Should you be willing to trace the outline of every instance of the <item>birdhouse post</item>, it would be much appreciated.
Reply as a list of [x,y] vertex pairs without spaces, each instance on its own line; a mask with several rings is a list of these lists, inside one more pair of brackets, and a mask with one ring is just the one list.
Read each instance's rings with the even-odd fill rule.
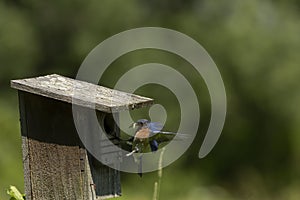
[[[95,106],[100,125],[107,134],[113,137],[120,135],[120,130],[115,121],[116,119],[112,117],[112,113],[120,110],[137,108],[147,106],[152,104],[153,100],[148,98],[122,92],[85,82],[64,77],[59,75],[54,74],[46,76],[11,81],[11,87],[18,90],[21,130],[26,200],[51,200],[56,199],[75,200],[88,200],[101,199],[120,196],[121,194],[120,171],[110,168],[97,160],[87,151],[79,136],[74,123],[72,111],[72,106],[74,94],[73,90],[75,85],[80,85],[80,98],[75,101],[77,105],[84,110],[93,109],[89,106],[92,102]],[[108,150],[107,159],[111,156],[123,156],[118,152],[109,152],[109,145],[104,147]],[[124,101],[124,97],[131,97],[131,102]],[[96,92],[97,94],[91,95],[91,92]],[[88,124],[85,130],[89,131]],[[88,96],[98,97],[93,99]],[[115,95],[108,95],[113,92]]]

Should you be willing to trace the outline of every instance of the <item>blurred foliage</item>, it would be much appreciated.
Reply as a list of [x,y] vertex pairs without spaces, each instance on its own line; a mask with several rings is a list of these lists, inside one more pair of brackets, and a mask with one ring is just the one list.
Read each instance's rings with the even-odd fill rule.
[[[171,0],[161,1],[131,0],[73,1],[1,0],[0,5],[0,172],[0,199],[8,198],[4,191],[11,183],[22,189],[23,183],[20,134],[18,118],[17,92],[9,88],[9,80],[52,73],[74,77],[78,68],[85,57],[95,46],[108,37],[128,29],[145,26],[156,26],[174,29],[189,35],[203,45],[217,64],[223,77],[227,92],[228,104],[227,120],[221,138],[214,150],[204,159],[200,160],[196,156],[208,125],[210,114],[210,100],[205,84],[186,61],[170,53],[152,50],[143,50],[124,55],[114,62],[100,84],[113,87],[120,76],[134,66],[144,63],[157,62],[172,66],[188,78],[195,90],[200,90],[198,97],[200,101],[201,117],[199,133],[194,143],[185,155],[172,165],[164,169],[164,175],[162,179],[161,199],[286,199],[295,200],[300,198],[300,110],[298,105],[300,101],[300,86],[299,82],[300,72],[300,11],[300,3],[295,0],[247,0],[243,1],[233,0],[224,1],[210,0]],[[119,199],[151,199],[156,174],[150,172],[141,179],[133,174],[123,174],[123,196]],[[153,97],[166,107],[169,115],[166,128],[173,131],[178,121],[178,103],[166,88],[148,85],[138,89],[137,93]]]

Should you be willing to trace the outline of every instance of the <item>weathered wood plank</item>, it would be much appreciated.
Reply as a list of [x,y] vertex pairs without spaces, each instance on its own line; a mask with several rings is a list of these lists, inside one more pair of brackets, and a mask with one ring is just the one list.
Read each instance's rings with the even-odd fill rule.
[[31,179],[30,175],[29,158],[29,148],[27,135],[28,135],[27,125],[26,116],[25,103],[24,99],[24,95],[22,92],[18,92],[19,104],[20,120],[22,136],[22,154],[24,173],[24,178],[25,192],[26,198],[31,199],[32,199],[31,192],[31,184],[30,179]]
[[140,96],[119,91],[111,89],[90,83],[69,78],[54,74],[50,75],[33,78],[24,79],[11,81],[11,87],[19,90],[55,99],[85,107],[94,108],[100,111],[111,113],[112,112],[118,112],[122,110],[134,109],[148,106],[153,104],[153,99]]
[[30,200],[32,199],[32,193],[31,180],[29,160],[29,151],[28,138],[23,136],[22,137],[22,151],[24,175],[24,176],[25,194],[26,198]]
[[79,159],[80,155],[79,147],[73,146],[67,146],[55,144],[51,144],[38,141],[30,139],[29,144],[31,150],[30,163],[31,182],[33,190],[32,191],[32,199],[74,199],[83,199],[83,195],[81,175],[81,168]]
[[84,199],[83,196],[88,196],[88,194],[83,194],[84,190],[84,181],[88,181],[88,179],[82,179],[82,173],[88,173],[82,170],[83,167],[81,162],[80,141],[78,137],[72,120],[71,105],[66,103],[31,94],[25,92],[19,91],[22,138],[25,183],[26,199],[32,200],[49,199],[64,199],[68,200],[75,199]]
[[[19,91],[22,141],[24,168],[26,199],[37,200],[42,199],[46,200],[57,199],[74,200],[72,199],[85,200],[95,200],[99,195],[101,199],[106,197],[119,196],[121,191],[120,184],[120,173],[116,170],[108,167],[98,162],[92,162],[89,158],[87,151],[84,149],[75,127],[72,112],[72,105],[68,103],[36,95],[21,91]],[[116,152],[110,152],[111,147],[107,144],[102,148],[107,149],[107,153],[109,160]],[[111,114],[98,111],[98,115],[102,117],[99,123],[103,126],[103,117],[107,116],[113,116]],[[114,126],[110,134],[119,135],[119,130],[116,124],[112,123]],[[91,109],[82,107],[83,111]],[[97,181],[96,187],[92,186]],[[89,120],[83,116],[84,119]]]
[[[104,164],[96,159],[92,155],[88,153],[89,166],[91,171],[93,182],[95,185],[96,196],[101,196],[101,199],[115,197],[120,196],[121,194],[120,171],[116,170],[120,164],[120,159],[122,155],[120,151],[110,142],[108,142],[106,136],[102,135],[98,132],[97,125],[91,122],[90,115],[84,113],[89,112],[88,108],[82,108],[79,110],[77,110],[80,115],[77,123],[81,124],[81,131],[89,133],[87,138],[82,138],[86,143],[93,144],[93,146],[89,146],[89,150],[93,152],[97,152],[101,159]],[[99,123],[101,127],[105,127],[110,130],[109,133],[112,136],[120,136],[120,130],[116,123],[106,123],[114,120],[112,114],[102,112],[98,112],[97,115]],[[110,168],[103,164],[114,165],[115,169]],[[114,114],[116,118],[114,119],[118,121],[118,114]]]
[[[90,164],[93,181],[95,185],[96,194],[100,196],[101,193],[101,199],[103,199],[121,196],[121,190],[120,175],[119,171],[109,168],[104,165],[97,160],[92,156],[88,154]],[[121,151],[116,151],[114,146],[111,142],[109,146],[105,141],[105,139],[102,135],[102,141],[99,145],[100,150],[102,159],[105,160],[105,164],[114,164],[116,169],[119,164],[120,165]],[[100,123],[102,127],[106,127],[111,130],[110,135],[120,137],[120,129],[116,123],[107,123],[114,120],[112,114],[100,112],[97,116]],[[118,114],[114,114],[115,120],[119,120]],[[101,175],[108,178],[106,179],[101,178]],[[93,130],[88,130],[91,131]]]
[[81,154],[82,154],[81,158],[82,164],[82,172],[81,170],[82,175],[83,191],[83,199],[86,200],[95,200],[97,196],[96,197],[96,193],[94,183],[93,181],[90,167],[87,152],[85,149],[81,149]]

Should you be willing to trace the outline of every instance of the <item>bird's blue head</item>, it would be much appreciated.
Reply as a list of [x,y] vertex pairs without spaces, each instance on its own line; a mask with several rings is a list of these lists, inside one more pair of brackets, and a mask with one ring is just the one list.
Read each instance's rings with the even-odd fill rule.
[[140,128],[148,125],[149,121],[150,120],[144,119],[140,119],[138,120],[129,127],[135,128],[136,127]]

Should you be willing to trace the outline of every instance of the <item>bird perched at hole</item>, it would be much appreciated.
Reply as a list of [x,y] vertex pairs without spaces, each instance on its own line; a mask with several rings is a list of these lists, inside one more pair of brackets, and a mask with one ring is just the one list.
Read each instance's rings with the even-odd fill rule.
[[[164,142],[168,142],[172,140],[178,133],[169,132],[161,131],[163,127],[162,123],[156,122],[150,122],[149,120],[145,119],[141,119],[131,125],[132,128],[136,128],[136,131],[134,137],[133,137],[128,140],[131,147],[131,152],[125,156],[129,156],[133,155],[136,163],[138,164],[138,173],[142,178],[142,159],[143,153],[149,152],[153,152],[157,151],[160,144]],[[180,135],[182,139],[183,134],[180,134]]]

